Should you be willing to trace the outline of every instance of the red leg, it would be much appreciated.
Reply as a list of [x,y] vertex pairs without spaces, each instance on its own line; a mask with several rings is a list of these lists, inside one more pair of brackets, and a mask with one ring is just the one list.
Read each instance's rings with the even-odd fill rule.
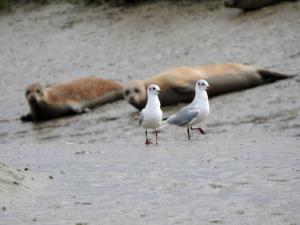
[[191,130],[198,130],[201,134],[205,135],[206,134],[202,128],[192,128],[191,126]]
[[147,134],[147,130],[145,131],[146,139],[145,144],[148,145],[153,143],[148,139]]

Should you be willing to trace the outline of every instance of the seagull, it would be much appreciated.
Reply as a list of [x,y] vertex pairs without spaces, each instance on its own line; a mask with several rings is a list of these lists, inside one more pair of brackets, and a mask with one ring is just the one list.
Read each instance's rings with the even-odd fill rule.
[[182,127],[187,127],[188,140],[189,139],[190,141],[190,129],[193,130],[199,130],[202,134],[206,134],[202,128],[193,128],[192,126],[202,121],[208,116],[209,112],[209,105],[208,96],[206,91],[209,87],[208,81],[204,80],[199,80],[196,82],[195,89],[195,96],[192,102],[188,105],[179,110],[177,113],[171,116],[165,121],[165,125],[176,125]]
[[157,139],[158,133],[157,128],[159,128],[162,124],[162,116],[163,114],[160,108],[160,102],[158,96],[158,95],[161,91],[158,85],[157,85],[152,84],[148,86],[147,93],[148,98],[147,103],[145,107],[140,113],[140,117],[139,124],[143,126],[145,128],[145,132],[146,138],[145,144],[152,144],[152,142],[148,139],[147,134],[147,129],[152,129],[155,131],[156,139],[156,145],[157,143]]

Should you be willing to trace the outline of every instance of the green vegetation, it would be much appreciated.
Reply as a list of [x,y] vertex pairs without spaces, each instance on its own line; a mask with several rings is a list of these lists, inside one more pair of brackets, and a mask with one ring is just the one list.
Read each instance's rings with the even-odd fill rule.
[[0,0],[0,10],[3,9],[8,9],[10,6],[10,0]]

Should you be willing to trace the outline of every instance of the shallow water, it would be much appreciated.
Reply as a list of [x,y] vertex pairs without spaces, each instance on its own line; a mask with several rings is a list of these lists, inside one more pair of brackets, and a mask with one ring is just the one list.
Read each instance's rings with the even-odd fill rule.
[[[19,116],[28,111],[23,92],[28,84],[39,81],[45,85],[89,75],[99,75],[122,82],[135,78],[142,79],[174,66],[229,62],[238,62],[254,64],[291,74],[300,74],[300,2],[284,3],[244,14],[239,10],[223,8],[221,1],[203,1],[199,2],[181,1],[175,3],[163,2],[147,3],[128,8],[84,7],[56,4],[40,7],[30,5],[16,9],[12,14],[0,15],[0,74],[1,78],[0,153],[1,162],[21,170],[28,167],[35,176],[35,181],[22,195],[24,199],[0,194],[7,209],[0,211],[0,224],[128,224],[299,224],[300,194],[299,169],[300,105],[300,78],[296,78],[218,97],[211,100],[211,115],[204,124],[207,135],[192,134],[192,141],[187,141],[185,128],[167,129],[159,133],[159,146],[144,146],[144,132],[135,118],[135,110],[129,105],[121,101],[98,108],[87,114],[59,119],[37,124],[19,122]],[[174,113],[180,106],[163,108],[165,116]]]

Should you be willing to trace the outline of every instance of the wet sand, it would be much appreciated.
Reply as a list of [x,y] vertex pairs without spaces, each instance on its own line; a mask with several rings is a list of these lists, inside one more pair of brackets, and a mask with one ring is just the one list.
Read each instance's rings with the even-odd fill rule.
[[[192,134],[192,141],[187,141],[185,129],[165,129],[159,135],[159,146],[144,146],[144,132],[134,117],[136,110],[121,100],[98,108],[87,114],[35,124],[19,122],[19,116],[28,111],[23,92],[27,84],[38,81],[45,85],[89,75],[97,75],[123,82],[133,78],[142,79],[168,68],[181,65],[201,65],[210,63],[237,62],[253,64],[292,74],[300,74],[300,2],[291,3],[287,2],[253,12],[243,13],[239,10],[223,8],[222,1],[204,1],[198,2],[180,1],[176,3],[163,2],[145,3],[130,8],[84,7],[61,4],[53,4],[41,7],[31,5],[17,8],[12,14],[0,15],[0,73],[1,77],[0,160],[10,167],[20,169],[25,177],[24,188],[11,189],[10,185],[0,185],[0,224],[185,224],[300,224],[300,194],[300,141],[300,100],[300,77],[218,97],[211,99],[211,116],[202,124],[208,135]],[[165,116],[172,114],[182,105],[162,109]],[[4,175],[0,179],[13,177],[13,173]]]

